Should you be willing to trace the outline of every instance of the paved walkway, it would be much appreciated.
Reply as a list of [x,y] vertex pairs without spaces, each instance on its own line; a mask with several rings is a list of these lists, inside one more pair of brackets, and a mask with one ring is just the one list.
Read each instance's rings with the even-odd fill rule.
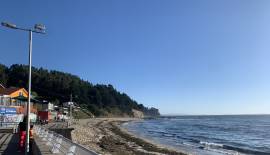
[[[11,131],[7,130],[0,130],[0,155],[24,155],[24,152],[19,152],[18,145],[19,138],[19,134],[13,134]],[[63,155],[67,153],[72,146],[76,146],[76,153],[82,155],[96,155],[98,154],[81,146],[72,142],[72,141],[63,137],[62,136],[61,145],[59,149],[60,152],[56,154],[52,154],[54,155]],[[32,153],[35,155],[52,155],[50,149],[52,148],[46,145],[46,141],[44,141],[38,136],[34,134],[34,141],[32,145]],[[61,125],[60,123],[55,125],[61,127]],[[59,134],[54,133],[57,135]]]
[[63,155],[58,153],[52,154],[49,148],[46,144],[46,142],[42,141],[41,138],[40,138],[36,136],[35,139],[35,141],[33,145],[33,154],[38,155]]
[[18,142],[19,138],[18,134],[6,133],[0,133],[0,154],[3,155],[22,155],[25,153],[23,152],[19,152],[18,149]]
[[[18,148],[18,144],[19,136],[18,134],[6,133],[0,133],[0,155],[24,155],[24,152],[19,152]],[[35,143],[33,145],[35,151],[33,153],[37,155],[52,155],[52,154],[49,149],[48,146],[46,146],[44,142],[42,142],[40,138],[36,137],[35,139]]]

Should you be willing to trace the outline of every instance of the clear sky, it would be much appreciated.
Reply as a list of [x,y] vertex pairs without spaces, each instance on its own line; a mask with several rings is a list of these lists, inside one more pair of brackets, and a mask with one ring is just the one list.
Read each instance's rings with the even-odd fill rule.
[[[41,35],[35,34],[33,38],[33,66],[40,67],[68,72],[79,76],[93,83],[113,84],[118,90],[126,93],[139,102],[147,106],[153,106],[159,108],[162,114],[237,114],[270,113],[270,1],[266,0],[122,0],[53,0],[39,1],[1,0],[0,9],[0,20],[13,22],[21,26],[30,27],[36,23],[44,23],[47,28],[47,35]],[[7,65],[18,63],[27,65],[28,37],[26,33],[0,27],[0,63]]]

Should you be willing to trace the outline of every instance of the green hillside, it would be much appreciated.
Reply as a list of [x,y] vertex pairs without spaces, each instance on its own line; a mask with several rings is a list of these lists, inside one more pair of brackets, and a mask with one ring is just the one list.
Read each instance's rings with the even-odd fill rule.
[[[132,109],[135,109],[143,112],[147,116],[159,116],[159,111],[155,108],[148,108],[132,99],[125,93],[121,93],[115,89],[112,85],[106,85],[100,84],[94,85],[87,81],[81,79],[77,76],[67,73],[57,71],[53,70],[47,70],[42,68],[38,68],[32,67],[32,91],[36,94],[39,99],[44,99],[52,102],[58,105],[69,100],[71,94],[74,96],[73,99],[76,103],[87,109],[88,111],[96,116],[133,116]],[[20,65],[16,64],[9,67],[4,65],[0,65],[0,83],[7,87],[22,87],[27,88],[28,76],[28,67],[25,65]]]

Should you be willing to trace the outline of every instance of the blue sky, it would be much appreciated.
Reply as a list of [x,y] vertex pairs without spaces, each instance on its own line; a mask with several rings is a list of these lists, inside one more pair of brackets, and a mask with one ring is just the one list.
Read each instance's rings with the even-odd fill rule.
[[[40,67],[68,72],[79,76],[93,83],[113,84],[118,90],[126,93],[139,102],[147,106],[153,106],[159,108],[162,114],[239,114],[270,113],[270,20],[270,1],[264,0],[141,0],[80,0],[74,1],[70,0],[60,1],[49,0],[45,1],[26,1],[2,0],[0,7],[0,20],[13,22],[21,26],[30,27],[36,23],[44,23],[47,28],[47,35],[33,35],[33,66]],[[0,63],[7,65],[16,63],[27,64],[28,37],[26,33],[7,29],[3,27],[0,30]]]

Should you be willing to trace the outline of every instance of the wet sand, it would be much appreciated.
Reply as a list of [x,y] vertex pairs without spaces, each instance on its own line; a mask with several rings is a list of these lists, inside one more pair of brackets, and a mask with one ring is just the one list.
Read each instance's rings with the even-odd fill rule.
[[156,144],[148,140],[141,138],[137,137],[137,136],[130,133],[124,129],[120,127],[120,124],[129,121],[134,121],[140,119],[132,118],[95,118],[91,119],[86,119],[74,121],[72,125],[74,129],[72,132],[72,140],[84,146],[101,154],[110,155],[110,154],[115,155],[159,155],[163,154],[178,155],[185,155],[177,150],[160,145]]

